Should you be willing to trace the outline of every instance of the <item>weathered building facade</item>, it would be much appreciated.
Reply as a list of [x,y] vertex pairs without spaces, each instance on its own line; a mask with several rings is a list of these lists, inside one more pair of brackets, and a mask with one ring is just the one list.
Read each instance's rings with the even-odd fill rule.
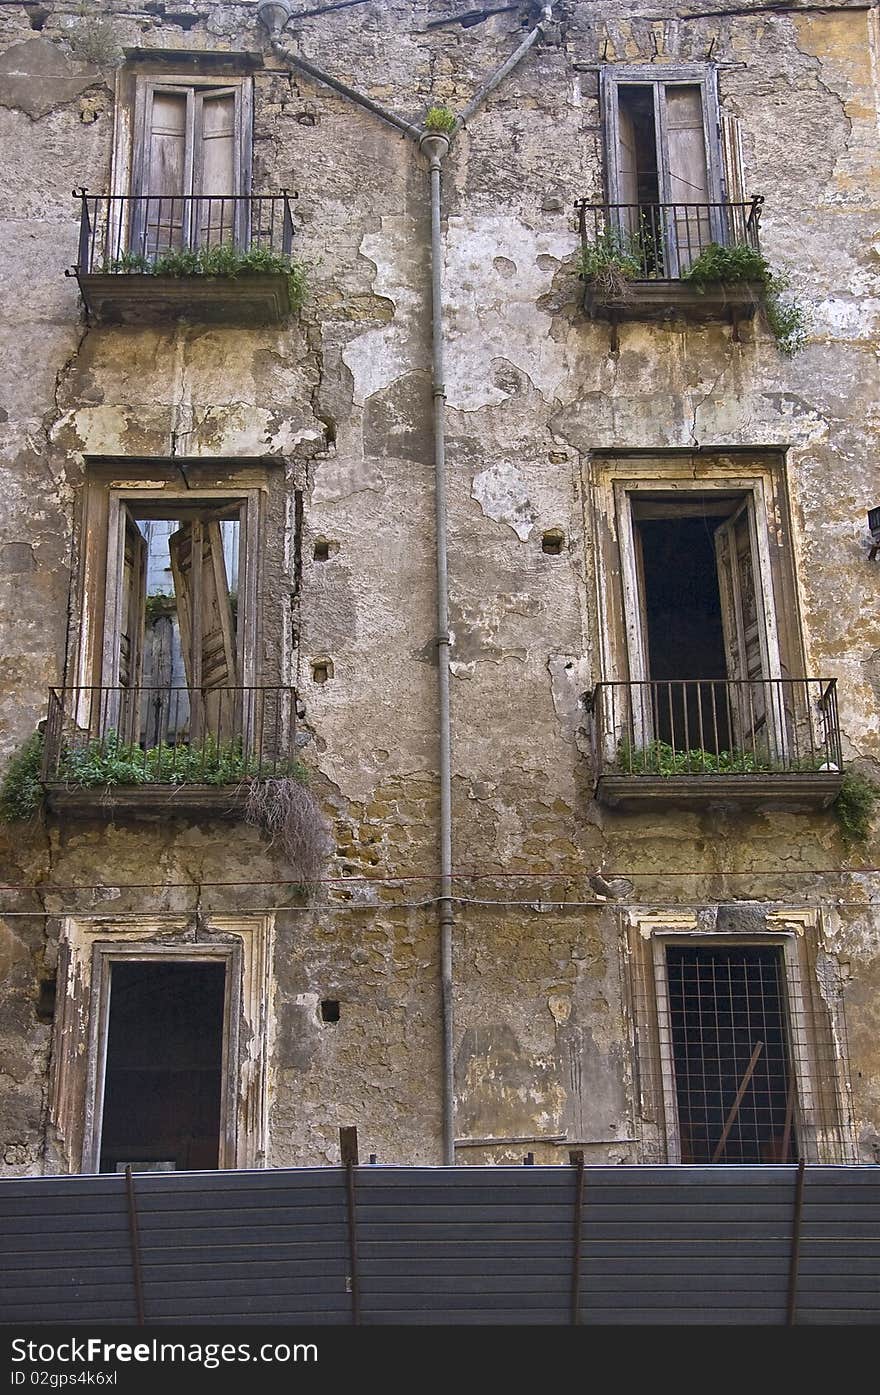
[[[2,1165],[10,1174],[147,1167],[284,1166],[338,1161],[338,1127],[357,1125],[363,1149],[388,1162],[562,1161],[578,1146],[590,1161],[874,1161],[879,1146],[877,840],[845,841],[834,808],[845,769],[869,776],[880,756],[880,618],[864,520],[877,494],[880,290],[877,6],[619,4],[614,0],[468,9],[452,0],[375,0],[338,7],[263,5],[45,2],[1,6],[0,108],[7,179],[3,240],[2,742],[6,760],[41,726],[41,807],[0,830]],[[744,275],[698,284],[689,271],[717,248],[760,252],[791,284],[780,300],[746,256]],[[291,837],[271,839],[247,795],[272,779]],[[246,265],[204,259],[222,247],[261,253]],[[304,304],[287,273],[289,251],[307,270]]]

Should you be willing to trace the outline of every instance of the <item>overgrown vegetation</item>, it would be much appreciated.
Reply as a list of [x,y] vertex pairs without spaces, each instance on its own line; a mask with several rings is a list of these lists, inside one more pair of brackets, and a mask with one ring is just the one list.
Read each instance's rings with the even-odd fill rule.
[[768,325],[781,352],[789,357],[805,346],[808,326],[807,311],[795,300],[784,296],[791,286],[788,278],[773,271],[766,259],[752,246],[742,243],[725,246],[713,242],[706,247],[682,276],[702,290],[717,285],[752,284],[760,288]]
[[[316,884],[329,851],[329,832],[317,800],[308,787],[308,769],[295,757],[273,762],[262,761],[244,752],[240,738],[220,743],[210,734],[196,746],[160,744],[149,749],[121,740],[113,731],[102,741],[93,741],[62,751],[53,780],[70,788],[103,789],[161,784],[177,787],[193,784],[245,788],[244,820],[268,833],[270,846],[277,844],[303,887]],[[0,817],[7,822],[17,822],[35,817],[45,796],[41,776],[44,740],[37,731],[9,764],[0,791]]]
[[749,751],[721,751],[716,753],[697,748],[686,750],[676,749],[664,741],[654,740],[644,747],[636,747],[626,740],[619,742],[617,764],[620,771],[627,774],[671,776],[685,774],[742,774],[766,772],[778,768],[771,760]]
[[243,750],[241,738],[219,743],[210,733],[194,745],[161,743],[146,750],[138,744],[122,741],[117,733],[110,731],[103,741],[96,740],[62,752],[54,779],[76,789],[153,784],[183,785],[197,783],[217,786],[234,785],[250,779],[262,779],[272,775],[304,779],[305,767],[294,758],[281,762],[262,762]]
[[769,752],[738,750],[711,752],[701,748],[685,750],[674,748],[664,741],[655,739],[643,747],[637,747],[624,738],[618,744],[617,769],[624,774],[669,776],[693,774],[805,773],[836,769],[821,751],[802,757],[787,756],[784,760],[773,758]]
[[244,818],[249,824],[262,828],[268,835],[270,847],[277,844],[303,885],[313,887],[317,884],[330,849],[329,831],[315,797],[301,778],[273,776],[252,781],[248,787]]
[[617,229],[607,229],[596,237],[592,243],[582,248],[579,271],[582,278],[594,285],[599,295],[608,300],[623,300],[631,295],[631,282],[643,275],[638,234],[628,235]]
[[125,251],[115,258],[106,260],[102,269],[112,274],[138,274],[179,278],[200,277],[233,277],[266,274],[281,274],[286,275],[291,306],[296,310],[302,306],[307,288],[304,264],[289,256],[258,245],[242,252],[228,242],[205,247],[170,249],[151,257],[140,253]]
[[119,67],[123,59],[123,51],[111,22],[96,15],[85,15],[78,22],[69,36],[70,47],[76,57],[103,69]]
[[856,770],[848,769],[844,775],[841,789],[832,807],[846,844],[850,847],[866,841],[871,831],[871,822],[875,807],[880,797],[880,788]]
[[43,790],[40,777],[43,752],[43,738],[41,732],[35,732],[8,765],[0,790],[0,815],[7,823],[32,819],[40,809],[43,797]]
[[443,105],[434,105],[429,108],[424,121],[424,127],[427,132],[449,135],[454,131],[457,119],[455,113],[449,108]]

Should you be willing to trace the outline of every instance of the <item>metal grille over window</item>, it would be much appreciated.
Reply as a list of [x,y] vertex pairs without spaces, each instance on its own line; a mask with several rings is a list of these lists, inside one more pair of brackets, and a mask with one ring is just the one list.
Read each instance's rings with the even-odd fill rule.
[[794,1081],[787,1038],[786,1011],[778,948],[747,947],[706,950],[668,947],[667,960],[670,1019],[682,1162],[789,1162],[798,1158]]
[[840,982],[829,982],[815,994],[803,983],[795,958],[787,956],[782,944],[729,943],[705,946],[666,944],[656,965],[660,1076],[651,1087],[651,1066],[643,1057],[643,1085],[664,1095],[670,1154],[676,1139],[680,1162],[687,1164],[765,1164],[841,1160],[847,1151],[847,1131],[837,1098],[846,1051]]

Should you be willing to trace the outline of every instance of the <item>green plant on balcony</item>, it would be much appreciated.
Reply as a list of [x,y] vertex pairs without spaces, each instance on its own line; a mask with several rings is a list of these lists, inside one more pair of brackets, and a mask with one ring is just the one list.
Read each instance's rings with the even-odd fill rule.
[[789,357],[805,346],[808,326],[808,317],[804,307],[792,298],[783,299],[790,286],[788,278],[775,272],[760,252],[747,243],[737,243],[727,246],[712,242],[705,248],[682,275],[682,279],[690,282],[702,291],[715,286],[751,284],[761,291],[768,324],[781,352]]
[[619,773],[641,776],[714,775],[777,773],[809,773],[838,769],[829,763],[826,752],[818,750],[812,755],[775,758],[766,750],[722,750],[714,753],[701,748],[679,749],[657,738],[641,748],[624,738],[618,744],[615,768]]
[[240,736],[222,743],[209,733],[194,745],[161,743],[145,749],[138,744],[122,741],[116,732],[110,731],[103,740],[95,740],[62,752],[57,769],[57,782],[76,788],[92,788],[154,784],[182,785],[195,783],[218,786],[239,784],[247,780],[262,779],[272,776],[305,780],[305,767],[294,757],[278,762],[266,762],[244,751]]
[[663,776],[712,774],[710,775],[760,773],[777,768],[770,759],[749,751],[730,751],[710,752],[700,748],[685,750],[677,749],[662,740],[654,740],[643,747],[637,747],[625,739],[619,742],[616,763],[619,771],[626,774]]
[[625,234],[620,229],[608,228],[596,236],[592,242],[582,247],[579,269],[580,278],[592,285],[601,299],[609,301],[625,300],[632,295],[631,282],[643,276],[642,244],[638,234]]
[[[308,769],[295,757],[269,762],[244,752],[240,737],[224,743],[209,735],[195,746],[161,744],[148,748],[122,740],[111,730],[104,740],[94,740],[77,747],[63,749],[55,769],[55,782],[76,789],[102,789],[166,785],[178,788],[188,785],[245,787],[244,820],[268,833],[270,846],[277,844],[305,887],[318,881],[328,850],[328,832],[319,804],[308,787]],[[44,737],[37,731],[9,764],[0,791],[0,818],[9,824],[33,818],[41,807],[45,792],[41,777]]]
[[233,278],[252,275],[284,275],[287,280],[288,292],[292,308],[301,309],[306,294],[306,276],[303,262],[260,245],[241,252],[232,243],[220,243],[205,247],[168,249],[151,258],[143,254],[127,251],[112,259],[106,259],[101,269],[110,274],[135,274],[177,278],[208,277]]

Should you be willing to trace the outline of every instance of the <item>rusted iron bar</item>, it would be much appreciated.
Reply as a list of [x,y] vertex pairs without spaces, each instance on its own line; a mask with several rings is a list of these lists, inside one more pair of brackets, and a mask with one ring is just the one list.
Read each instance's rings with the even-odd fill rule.
[[797,1293],[799,1270],[802,1220],[805,1184],[805,1161],[802,1157],[798,1164],[795,1183],[794,1207],[787,1298],[786,1325],[791,1326],[796,1324]]
[[125,1166],[125,1176],[132,1268],[134,1287],[137,1325],[142,1326],[146,1323],[145,1314],[143,1277],[138,1218],[134,1181],[130,1164]]
[[724,1149],[729,1134],[737,1115],[746,1090],[753,1074],[763,1047],[763,1042],[757,1041],[739,1086],[734,1100],[725,1122],[722,1132],[711,1158],[712,1164],[717,1163]]
[[585,1180],[584,1150],[573,1150],[570,1154],[570,1161],[575,1169],[575,1190],[573,1224],[573,1239],[571,1285],[571,1325],[580,1325],[580,1275],[582,1248],[582,1226]]
[[349,1279],[351,1299],[352,1325],[360,1325],[361,1318],[356,1217],[356,1186],[355,1175],[358,1164],[358,1143],[356,1127],[342,1127],[340,1131],[340,1142],[341,1158],[346,1174],[347,1219],[349,1248]]

